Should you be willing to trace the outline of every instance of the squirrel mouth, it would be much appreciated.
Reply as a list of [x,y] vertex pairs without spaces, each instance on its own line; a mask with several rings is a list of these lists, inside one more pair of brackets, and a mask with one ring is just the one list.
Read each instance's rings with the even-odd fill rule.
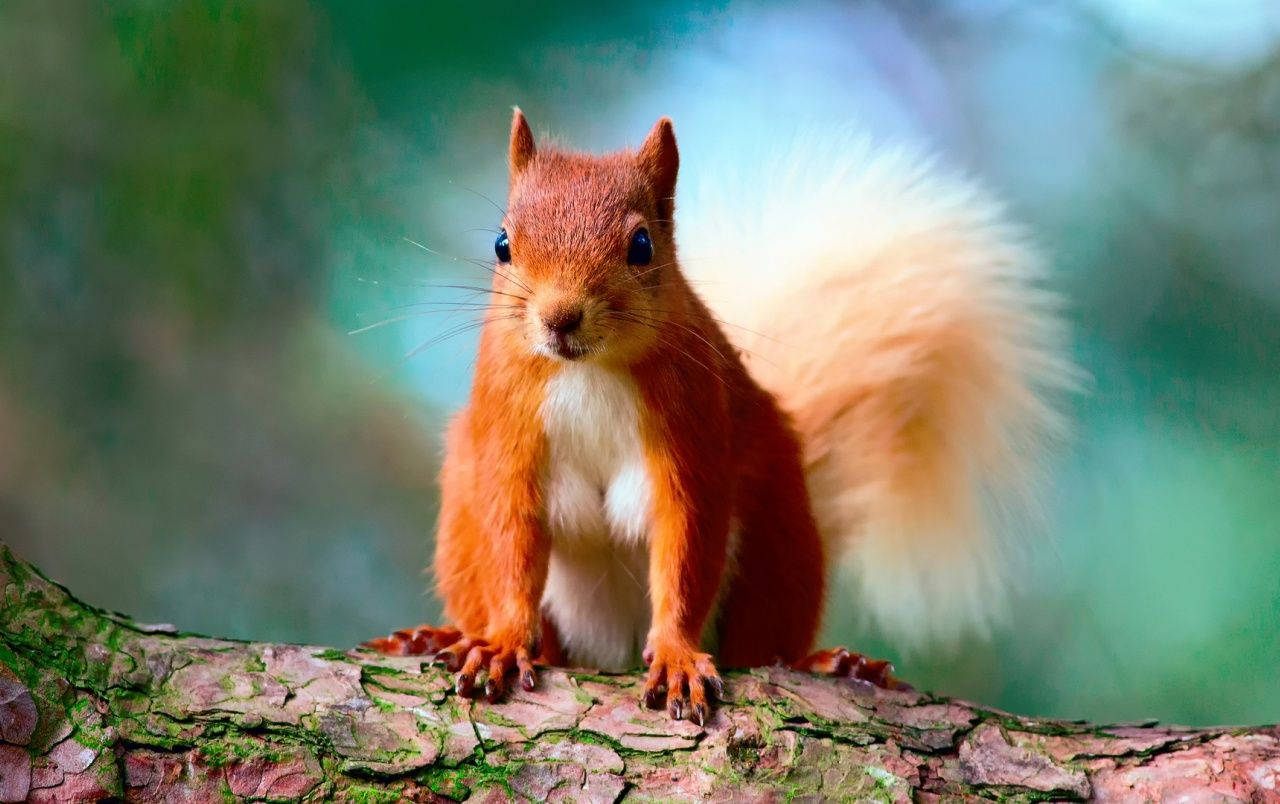
[[553,335],[548,344],[549,350],[559,357],[568,360],[574,360],[584,355],[587,351],[570,342],[569,338],[559,335]]

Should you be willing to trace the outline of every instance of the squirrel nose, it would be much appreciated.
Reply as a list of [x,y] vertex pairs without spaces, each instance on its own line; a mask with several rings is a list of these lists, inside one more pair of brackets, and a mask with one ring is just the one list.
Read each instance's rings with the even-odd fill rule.
[[562,336],[570,334],[579,328],[583,317],[581,308],[560,307],[543,314],[542,318],[546,327],[556,334]]

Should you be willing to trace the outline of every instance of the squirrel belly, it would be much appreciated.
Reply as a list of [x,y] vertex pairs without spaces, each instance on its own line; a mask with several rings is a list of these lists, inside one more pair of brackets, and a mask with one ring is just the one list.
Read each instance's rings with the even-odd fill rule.
[[640,438],[637,391],[631,378],[618,371],[588,363],[564,364],[547,384],[540,412],[548,453],[542,488],[551,546],[547,583],[542,598],[543,616],[551,620],[569,662],[604,669],[624,669],[638,665],[650,620],[648,565],[652,494]]

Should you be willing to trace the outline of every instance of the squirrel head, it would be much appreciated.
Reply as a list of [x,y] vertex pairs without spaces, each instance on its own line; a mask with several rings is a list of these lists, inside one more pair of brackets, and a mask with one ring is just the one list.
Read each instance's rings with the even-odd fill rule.
[[508,204],[496,243],[495,289],[520,308],[514,318],[521,347],[555,360],[601,360],[619,362],[632,360],[661,338],[663,323],[671,314],[676,272],[673,215],[678,152],[670,119],[660,118],[638,149],[596,156],[536,145],[526,118],[517,107],[512,120],[509,149],[510,181]]

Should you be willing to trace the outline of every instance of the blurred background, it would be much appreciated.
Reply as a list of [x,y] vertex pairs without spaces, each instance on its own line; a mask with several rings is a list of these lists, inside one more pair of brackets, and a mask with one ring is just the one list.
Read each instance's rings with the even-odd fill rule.
[[1054,546],[1036,563],[1009,629],[957,652],[906,655],[847,611],[830,615],[823,640],[893,657],[916,684],[1029,714],[1114,720],[1154,717],[1193,724],[1280,721],[1280,234],[1280,7],[1271,0],[1210,0],[699,3],[656,0],[612,4],[256,2],[9,3],[0,3],[0,537],[89,602],[218,635],[343,645],[439,616],[427,579],[442,422],[465,397],[475,338],[466,316],[411,304],[464,298],[465,292],[422,285],[482,283],[482,271],[409,245],[407,237],[445,254],[488,259],[505,185],[505,144],[511,104],[521,104],[537,129],[590,150],[637,144],[659,114],[675,118],[687,186],[707,164],[777,123],[854,124],[882,140],[924,143],[1004,196],[1054,257],[1054,283],[1067,297],[1077,359],[1093,376],[1090,392],[1072,400],[1077,440],[1056,466],[1048,514]]

